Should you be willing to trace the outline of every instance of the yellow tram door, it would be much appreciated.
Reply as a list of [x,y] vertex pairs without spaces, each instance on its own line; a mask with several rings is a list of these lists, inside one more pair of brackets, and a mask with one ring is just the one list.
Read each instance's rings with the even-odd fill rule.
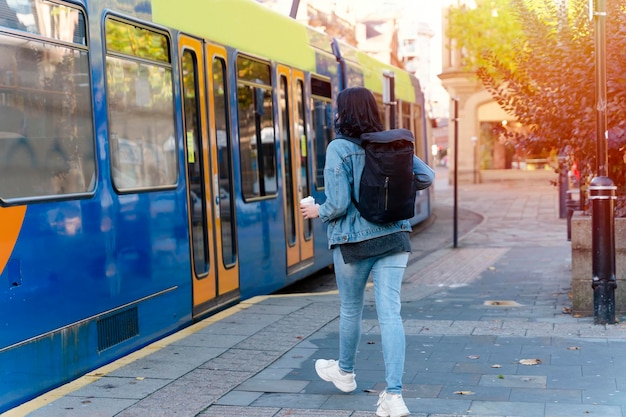
[[308,154],[306,122],[305,121],[305,101],[304,74],[300,71],[294,70],[280,64],[277,68],[278,80],[280,137],[283,172],[283,195],[285,218],[285,233],[287,257],[287,270],[288,274],[295,272],[309,265],[313,260],[313,246],[312,221],[303,219],[299,210],[299,201],[311,194],[311,183],[309,174],[310,158]]
[[187,192],[189,212],[190,248],[192,263],[192,299],[194,317],[201,316],[239,296],[238,287],[237,268],[233,267],[224,272],[217,254],[223,247],[223,238],[220,205],[220,188],[214,174],[216,157],[215,123],[213,119],[212,97],[213,83],[207,84],[206,80],[211,80],[212,69],[204,67],[211,58],[205,58],[203,40],[181,35],[179,43],[180,55],[182,106],[183,110],[185,154],[185,167],[187,175]]
[[216,266],[218,278],[217,285],[220,304],[227,303],[239,298],[239,272],[236,239],[236,229],[235,204],[233,178],[233,154],[229,115],[229,97],[227,77],[227,52],[225,48],[207,43],[206,48],[208,79],[210,155],[213,212]]

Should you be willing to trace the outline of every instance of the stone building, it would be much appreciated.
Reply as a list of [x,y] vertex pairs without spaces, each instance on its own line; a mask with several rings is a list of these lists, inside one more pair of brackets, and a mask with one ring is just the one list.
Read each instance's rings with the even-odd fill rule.
[[[524,127],[501,108],[492,98],[473,72],[465,70],[462,52],[454,43],[445,37],[447,23],[445,10],[442,14],[443,34],[442,71],[439,78],[452,99],[450,111],[449,144],[453,144],[457,129],[458,154],[457,177],[460,182],[480,182],[486,179],[499,178],[516,175],[513,171],[541,170],[550,173],[555,172],[548,163],[549,159],[520,154],[511,146],[505,145],[501,136],[504,128],[521,131]],[[454,145],[449,150],[449,159],[454,159]],[[454,167],[450,164],[450,177],[454,176]],[[455,117],[458,124],[455,130]]]

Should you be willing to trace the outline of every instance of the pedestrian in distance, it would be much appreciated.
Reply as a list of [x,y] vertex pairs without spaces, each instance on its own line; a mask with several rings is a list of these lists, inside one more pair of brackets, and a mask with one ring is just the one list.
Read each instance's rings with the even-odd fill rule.
[[[354,369],[361,332],[361,324],[366,285],[371,273],[374,285],[377,314],[381,332],[383,356],[385,367],[386,389],[380,393],[376,413],[380,417],[402,417],[410,414],[402,396],[402,379],[404,371],[406,343],[401,313],[401,285],[411,249],[410,238],[411,225],[407,219],[378,224],[367,220],[361,214],[355,204],[358,200],[361,177],[365,166],[365,150],[353,139],[381,135],[393,136],[395,131],[409,132],[405,129],[384,131],[375,97],[367,88],[353,87],[341,91],[337,97],[337,112],[335,122],[336,138],[327,146],[324,175],[326,201],[322,204],[301,204],[300,209],[304,219],[320,218],[327,226],[328,245],[333,252],[334,268],[340,299],[339,351],[338,360],[318,359],[315,363],[316,372],[321,379],[332,383],[343,392],[353,392],[357,386]],[[433,183],[434,171],[413,154],[413,177],[420,173],[422,180],[421,189]]]

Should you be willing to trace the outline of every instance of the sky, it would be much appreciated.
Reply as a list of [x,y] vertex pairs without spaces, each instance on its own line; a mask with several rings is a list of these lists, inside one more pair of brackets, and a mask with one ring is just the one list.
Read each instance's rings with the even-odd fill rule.
[[[438,75],[441,71],[441,44],[442,40],[441,35],[441,9],[454,0],[308,0],[317,5],[324,5],[329,7],[334,5],[336,9],[343,9],[347,8],[354,12],[357,16],[365,15],[369,15],[376,12],[387,13],[391,10],[397,10],[400,15],[405,17],[409,16],[414,17],[416,22],[422,22],[428,24],[434,34],[431,50],[431,61],[434,66],[432,73]],[[288,14],[293,0],[277,0]],[[301,4],[306,2],[306,0],[300,0]]]

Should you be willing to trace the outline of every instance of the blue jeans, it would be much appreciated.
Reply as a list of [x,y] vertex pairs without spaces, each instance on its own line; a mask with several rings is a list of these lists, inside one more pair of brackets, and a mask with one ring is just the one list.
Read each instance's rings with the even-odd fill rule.
[[351,263],[345,265],[339,246],[333,250],[335,273],[341,302],[339,335],[339,369],[348,372],[353,372],[357,350],[361,335],[361,322],[364,303],[365,287],[371,272],[373,278],[375,293],[376,308],[381,332],[383,355],[386,371],[387,392],[397,394],[402,393],[402,379],[404,368],[406,343],[404,330],[401,316],[401,284],[409,256],[409,252],[401,252],[389,255],[370,258]]

